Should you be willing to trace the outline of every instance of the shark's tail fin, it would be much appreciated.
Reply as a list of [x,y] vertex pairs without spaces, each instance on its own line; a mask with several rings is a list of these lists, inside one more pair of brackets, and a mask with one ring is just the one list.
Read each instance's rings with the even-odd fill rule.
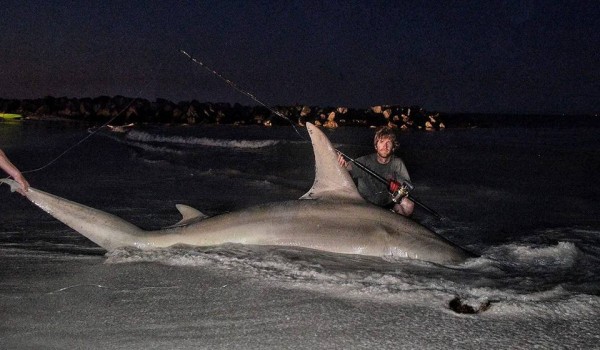
[[[83,205],[68,200],[30,187],[28,191],[23,193],[30,201],[57,219],[88,238],[95,243],[107,250],[112,250],[120,247],[133,246],[144,248],[147,244],[143,230],[136,226],[114,215]],[[15,180],[3,179],[0,182],[10,185],[12,192],[21,187]]]
[[7,184],[10,188],[11,192],[15,192],[16,191],[20,188],[20,184],[13,180],[6,178],[2,179],[0,179],[0,183],[2,183]]

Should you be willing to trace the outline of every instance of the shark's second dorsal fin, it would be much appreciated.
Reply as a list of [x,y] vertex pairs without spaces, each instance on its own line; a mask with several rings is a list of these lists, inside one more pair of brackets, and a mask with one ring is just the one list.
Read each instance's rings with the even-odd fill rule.
[[338,162],[338,156],[336,151],[327,137],[324,133],[311,123],[306,123],[307,127],[312,143],[315,156],[315,179],[312,188],[304,195],[299,199],[311,199],[365,202],[358,192],[356,186],[347,170],[341,167]]
[[182,204],[176,204],[176,207],[182,216],[182,219],[174,225],[168,227],[168,228],[184,226],[191,224],[191,223],[199,221],[208,217],[208,216],[204,214],[198,210],[192,207]]

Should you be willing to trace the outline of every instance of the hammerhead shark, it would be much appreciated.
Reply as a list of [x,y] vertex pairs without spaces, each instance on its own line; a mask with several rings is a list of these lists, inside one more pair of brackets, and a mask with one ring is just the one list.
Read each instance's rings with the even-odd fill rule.
[[[354,254],[394,258],[413,258],[441,264],[460,264],[473,255],[411,219],[368,203],[360,195],[349,173],[339,165],[336,151],[325,134],[314,125],[306,123],[315,156],[315,178],[311,189],[298,200],[268,203],[229,213],[208,217],[197,210],[188,206],[178,204],[177,207],[184,219],[171,227],[150,231],[144,230],[114,215],[30,187],[23,195],[38,207],[108,251],[126,247],[133,247],[144,250],[170,247],[176,245],[201,246],[215,246],[228,243],[255,245],[302,247],[317,250],[343,254]],[[13,192],[19,189],[19,184],[12,180],[4,179],[0,182],[8,184]]]

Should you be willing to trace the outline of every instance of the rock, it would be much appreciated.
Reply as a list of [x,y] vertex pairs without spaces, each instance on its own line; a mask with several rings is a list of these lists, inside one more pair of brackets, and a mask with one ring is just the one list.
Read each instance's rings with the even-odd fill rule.
[[491,304],[490,300],[486,300],[482,302],[474,302],[475,305],[471,305],[467,302],[460,298],[461,297],[456,296],[455,298],[450,301],[448,306],[452,310],[457,313],[466,314],[475,314],[486,311],[490,308]]
[[336,128],[338,127],[338,123],[335,121],[336,113],[332,111],[329,114],[327,117],[327,121],[323,124],[324,127],[329,128]]
[[[104,121],[117,116],[117,123],[125,123],[129,122],[207,124],[257,124],[264,125],[267,120],[273,125],[287,125],[289,121],[274,114],[271,108],[263,106],[243,106],[239,104],[200,102],[194,100],[175,103],[165,99],[158,98],[153,102],[140,98],[134,99],[122,96],[100,96],[93,98],[73,98],[48,96],[38,99],[0,99],[0,112],[22,114],[25,118],[36,117],[54,117],[61,116],[67,119],[78,119],[86,121]],[[296,104],[292,106],[278,106],[277,111],[293,122],[303,126],[307,121],[317,121],[322,125],[331,128],[342,126],[378,127],[389,124],[404,129],[429,128],[425,125],[428,120],[434,129],[445,128],[438,113],[428,113],[418,106],[404,107],[396,105],[379,105],[363,109],[343,107],[322,107]]]

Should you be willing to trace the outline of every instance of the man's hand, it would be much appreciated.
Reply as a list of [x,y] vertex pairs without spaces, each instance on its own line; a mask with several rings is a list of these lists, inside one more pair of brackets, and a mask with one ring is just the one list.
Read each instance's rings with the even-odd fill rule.
[[388,189],[391,195],[393,202],[400,203],[404,198],[408,196],[410,191],[414,188],[409,182],[401,182],[394,180],[389,180]]
[[19,171],[19,174],[15,177],[14,178],[21,186],[22,187],[18,190],[17,190],[20,194],[25,195],[25,192],[27,192],[29,188],[29,184],[22,174]]
[[338,151],[338,162],[340,166],[350,171],[352,168],[351,164],[350,163],[346,161],[345,157],[340,153]]
[[403,197],[400,203],[396,203],[393,208],[393,211],[404,216],[409,217],[411,216],[414,210],[414,202],[409,199],[405,197]]

